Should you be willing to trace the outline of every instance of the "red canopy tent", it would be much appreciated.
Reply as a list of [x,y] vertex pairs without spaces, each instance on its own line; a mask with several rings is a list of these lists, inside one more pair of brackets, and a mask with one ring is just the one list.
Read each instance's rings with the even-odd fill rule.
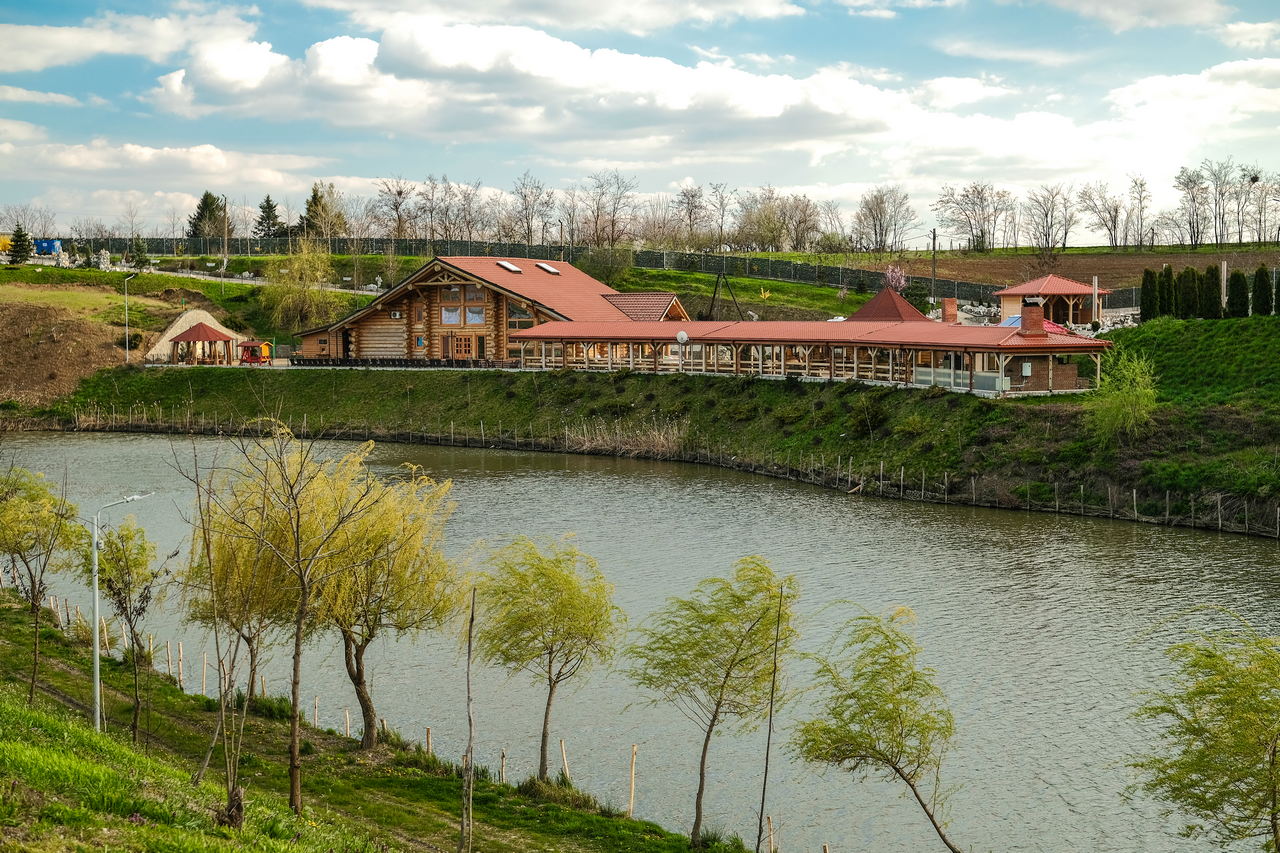
[[170,339],[171,347],[171,363],[180,363],[179,352],[181,345],[186,345],[183,361],[193,364],[199,363],[210,364],[232,364],[231,343],[234,339],[202,322],[198,322],[183,332]]

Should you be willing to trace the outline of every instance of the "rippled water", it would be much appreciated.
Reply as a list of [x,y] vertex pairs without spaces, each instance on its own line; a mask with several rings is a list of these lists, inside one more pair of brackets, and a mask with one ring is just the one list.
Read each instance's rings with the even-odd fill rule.
[[[1226,535],[1049,515],[880,501],[708,468],[626,460],[385,445],[374,454],[379,467],[411,461],[453,481],[458,510],[449,528],[448,550],[467,555],[476,539],[498,545],[518,533],[553,536],[573,531],[617,586],[617,601],[637,623],[671,595],[682,595],[705,576],[727,573],[738,557],[756,552],[801,580],[804,644],[818,650],[856,604],[877,612],[907,604],[920,616],[916,633],[956,716],[956,748],[944,765],[945,782],[961,787],[952,800],[952,837],[976,850],[1176,851],[1189,849],[1152,802],[1124,797],[1129,756],[1149,746],[1150,732],[1129,719],[1129,713],[1168,670],[1160,650],[1195,627],[1222,621],[1203,605],[1227,607],[1269,631],[1280,630],[1278,544]],[[671,707],[654,707],[621,676],[599,671],[557,699],[553,738],[566,737],[574,781],[607,802],[625,805],[630,745],[639,743],[637,813],[679,830],[690,821],[699,741],[697,729]],[[939,846],[922,816],[896,787],[808,769],[782,753],[771,775],[769,807],[783,850],[915,851]],[[156,490],[157,496],[133,507],[165,553],[182,541],[190,491],[172,466],[174,453],[189,460],[192,444],[161,437],[94,435],[3,436],[0,452],[57,477],[66,468],[72,495],[86,512],[125,493]],[[438,752],[461,755],[465,738],[462,671],[454,639],[431,636],[415,642],[384,642],[370,651],[373,689],[380,715],[412,739],[430,724]],[[496,766],[501,747],[509,749],[509,774],[518,778],[534,772],[543,694],[535,686],[491,669],[477,673],[478,760]],[[708,822],[753,838],[764,735],[758,732],[720,736],[712,746]],[[341,728],[343,709],[355,705],[333,643],[319,641],[307,651],[305,694],[320,696],[322,724]],[[160,613],[151,624],[160,638],[185,641],[188,663],[198,660],[205,639]],[[286,691],[287,656],[279,650],[267,669],[270,692]],[[802,703],[784,712],[783,731],[806,710]],[[194,444],[207,456],[218,448],[212,438]],[[75,602],[86,604],[84,592],[63,586]]]

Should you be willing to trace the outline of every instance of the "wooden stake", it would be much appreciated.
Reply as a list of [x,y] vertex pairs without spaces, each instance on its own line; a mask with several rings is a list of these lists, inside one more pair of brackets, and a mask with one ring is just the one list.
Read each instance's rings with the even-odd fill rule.
[[173,674],[172,667],[172,661],[170,641],[165,641],[166,661],[166,672],[171,678]]
[[314,696],[313,711],[313,719],[312,723],[313,727],[318,728],[318,695]]
[[433,755],[432,729],[429,725],[426,729],[425,749],[428,755]]
[[822,847],[823,853],[830,853],[828,845],[824,843]]
[[771,816],[767,816],[767,848],[768,853],[776,853],[777,848],[776,848],[774,840],[774,828],[772,818]]
[[184,683],[184,653],[182,641],[178,641],[178,687],[185,692]]
[[504,746],[501,750],[500,759],[499,784],[506,784],[506,774],[507,752]]
[[203,654],[202,672],[201,679],[201,691],[202,695],[207,695],[207,670],[208,666],[207,655],[207,650]]
[[70,610],[68,600],[64,597],[62,600],[65,618],[65,623],[68,628],[72,625]]
[[562,765],[567,784],[571,787],[572,783],[569,768],[567,761],[567,753],[564,739],[560,739],[560,749],[562,756]]
[[260,687],[259,694],[262,698],[266,699],[265,675],[260,673]]
[[350,713],[349,708],[344,709],[345,723],[345,736],[350,739]]
[[637,745],[633,743],[631,753],[629,795],[627,818],[633,818],[634,814],[635,786],[635,775],[637,751]]

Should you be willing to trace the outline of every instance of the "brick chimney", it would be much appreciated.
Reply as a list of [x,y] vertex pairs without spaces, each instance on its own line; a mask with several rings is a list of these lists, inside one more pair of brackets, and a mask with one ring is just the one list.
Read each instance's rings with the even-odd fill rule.
[[1029,297],[1022,300],[1021,314],[1019,334],[1025,337],[1046,337],[1047,333],[1044,327],[1044,301],[1042,297]]
[[957,299],[952,297],[944,297],[942,301],[941,318],[941,322],[945,324],[956,324],[958,321],[958,308]]

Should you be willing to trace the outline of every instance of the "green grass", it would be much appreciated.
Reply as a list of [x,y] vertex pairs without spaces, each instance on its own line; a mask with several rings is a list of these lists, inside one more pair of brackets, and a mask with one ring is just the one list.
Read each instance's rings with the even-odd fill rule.
[[[842,298],[838,289],[803,283],[729,277],[729,282],[743,311],[752,310],[763,320],[826,320],[833,316],[848,316],[870,298],[870,293],[859,293],[849,287]],[[672,270],[653,270],[634,268],[618,288],[624,291],[659,290],[676,292],[692,318],[708,309],[716,280],[716,275]],[[728,292],[721,287],[715,319],[738,319]]]
[[[356,740],[304,726],[304,818],[295,818],[287,807],[287,723],[275,714],[247,718],[241,778],[247,789],[246,827],[239,832],[216,826],[212,816],[225,797],[219,786],[220,752],[215,751],[205,783],[193,788],[189,777],[207,744],[216,716],[208,699],[182,693],[170,678],[148,670],[143,677],[145,749],[127,744],[131,672],[113,657],[102,661],[107,735],[94,734],[84,720],[83,708],[90,698],[88,649],[64,632],[43,628],[40,685],[36,706],[26,707],[25,681],[30,667],[30,622],[9,589],[0,592],[0,838],[22,850],[49,851],[88,849],[193,851],[247,849],[277,851],[439,850],[455,846],[461,799],[461,779],[456,767],[411,747],[360,752]],[[478,768],[475,796],[476,850],[482,853],[549,851],[672,853],[690,850],[687,840],[650,822],[626,819],[579,794],[571,808],[563,792],[494,783],[486,768]],[[721,842],[711,853],[743,851],[739,843]]]
[[1280,340],[1280,316],[1182,320],[1169,317],[1162,317],[1134,328],[1117,330],[1108,336],[1119,345],[1144,353],[1152,359],[1156,370],[1161,399],[1192,405],[1246,402],[1271,406],[1280,405],[1280,356],[1276,353]]

